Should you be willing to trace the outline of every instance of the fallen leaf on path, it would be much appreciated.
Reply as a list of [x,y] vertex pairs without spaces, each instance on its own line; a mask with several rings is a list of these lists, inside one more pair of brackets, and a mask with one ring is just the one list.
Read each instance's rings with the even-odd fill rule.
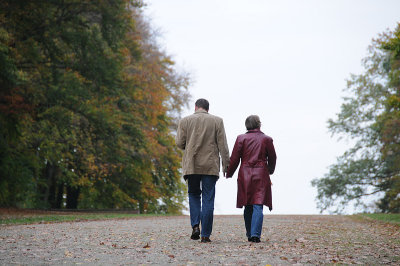
[[148,243],[144,246],[142,247],[144,248],[150,248],[149,244]]
[[66,249],[64,253],[66,257],[71,257],[74,255],[72,253],[67,250]]

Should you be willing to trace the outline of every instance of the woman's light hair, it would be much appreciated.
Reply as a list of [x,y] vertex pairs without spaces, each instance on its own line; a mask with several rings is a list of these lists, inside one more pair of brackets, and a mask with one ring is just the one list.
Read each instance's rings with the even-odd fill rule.
[[261,124],[260,119],[258,115],[251,115],[247,117],[245,121],[245,125],[247,130],[251,130],[255,129],[260,128]]

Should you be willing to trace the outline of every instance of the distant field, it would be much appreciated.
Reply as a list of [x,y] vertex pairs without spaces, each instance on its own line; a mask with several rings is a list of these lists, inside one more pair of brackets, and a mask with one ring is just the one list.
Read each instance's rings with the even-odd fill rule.
[[14,209],[0,208],[0,224],[23,224],[42,223],[65,222],[93,220],[120,219],[124,219],[138,217],[145,217],[156,216],[153,214],[141,214],[122,212],[117,210],[114,212],[110,211],[104,212],[86,212],[76,211],[78,212],[70,211],[54,211],[36,210],[18,209]]
[[[170,215],[154,214],[143,214],[131,213],[117,210],[113,211],[107,211],[103,212],[99,211],[53,211],[39,210],[4,208],[0,208],[0,224],[24,224],[43,223],[66,222],[75,222],[93,220],[122,219],[126,219],[140,217],[168,216]],[[373,214],[358,214],[353,217],[360,217],[388,223],[398,225],[400,226],[400,214],[382,214],[377,213]]]
[[387,214],[375,213],[373,214],[361,214],[362,216],[370,218],[375,220],[382,221],[389,223],[396,224],[400,226],[400,214]]

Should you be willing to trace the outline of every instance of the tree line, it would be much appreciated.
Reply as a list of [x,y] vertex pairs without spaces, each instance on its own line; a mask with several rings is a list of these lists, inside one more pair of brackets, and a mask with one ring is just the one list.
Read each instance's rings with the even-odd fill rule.
[[312,185],[316,187],[318,191],[317,200],[320,211],[343,212],[350,203],[354,203],[355,207],[364,210],[375,210],[388,213],[400,213],[400,23],[395,30],[386,32],[374,39],[369,49],[369,55],[362,61],[366,71],[359,75],[351,75],[346,90],[347,95],[336,118],[328,121],[330,131],[341,136],[347,136],[355,140],[355,146],[339,157],[336,163],[331,166],[328,173],[322,178],[313,180]]
[[104,0],[100,1],[82,0],[44,0],[40,1],[18,0],[4,0],[0,5],[0,205],[30,208],[130,208],[143,212],[162,213],[179,213],[183,207],[184,191],[180,173],[180,151],[176,149],[174,142],[174,129],[177,121],[190,96],[188,92],[189,78],[187,74],[177,71],[172,60],[157,45],[156,36],[143,13],[143,2],[136,0]]

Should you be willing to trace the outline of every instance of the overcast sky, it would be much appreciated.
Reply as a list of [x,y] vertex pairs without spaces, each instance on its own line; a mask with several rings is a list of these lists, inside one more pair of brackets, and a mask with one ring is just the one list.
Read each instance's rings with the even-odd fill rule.
[[[246,132],[244,122],[247,115],[259,114],[262,124],[262,131],[273,138],[278,158],[276,170],[272,177],[273,214],[319,214],[315,204],[316,190],[310,183],[313,178],[322,177],[336,160],[350,145],[344,141],[339,142],[327,131],[327,120],[339,113],[346,82],[351,73],[358,74],[363,72],[361,61],[367,54],[367,47],[378,34],[388,29],[393,30],[400,19],[400,0],[394,0],[251,0],[245,1],[230,0],[146,0],[145,14],[152,20],[152,25],[161,31],[160,45],[177,63],[177,67],[190,73],[193,79],[190,89],[192,100],[184,115],[190,115],[194,110],[194,100],[205,97],[210,103],[210,113],[222,117],[224,121],[230,152],[238,135]],[[237,171],[233,178],[227,180],[221,176],[216,189],[215,214],[241,214],[244,210],[236,209]]]

